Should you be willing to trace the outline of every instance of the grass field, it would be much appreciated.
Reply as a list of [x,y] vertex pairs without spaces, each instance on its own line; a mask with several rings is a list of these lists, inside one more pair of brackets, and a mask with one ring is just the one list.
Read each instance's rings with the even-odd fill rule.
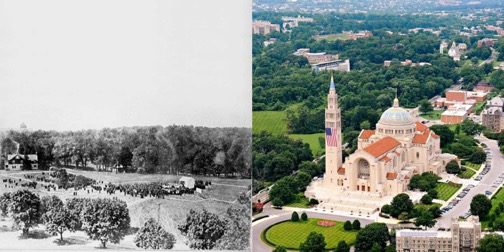
[[303,193],[301,193],[299,194],[299,198],[298,200],[287,205],[285,206],[290,207],[305,208],[309,208],[308,203],[309,205],[309,200],[305,197],[304,197]]
[[472,176],[477,173],[476,172],[470,169],[466,169],[466,170],[457,175],[459,177],[464,179],[468,179],[472,177]]
[[436,186],[435,190],[438,192],[438,198],[445,201],[449,200],[452,196],[453,195],[458,191],[460,187],[453,186],[448,184],[449,183],[438,183]]
[[293,139],[301,139],[304,143],[308,143],[310,145],[310,149],[311,149],[314,156],[320,156],[324,150],[324,149],[320,147],[319,139],[317,138],[321,137],[325,137],[324,133],[318,133],[314,134],[290,134],[289,137]]
[[347,244],[354,244],[357,235],[357,231],[345,231],[343,228],[343,222],[336,222],[336,226],[328,227],[317,226],[317,222],[322,219],[311,219],[311,218],[304,222],[293,222],[289,221],[280,223],[273,226],[266,230],[265,238],[271,243],[277,245],[281,245],[289,249],[299,249],[300,243],[305,241],[309,233],[313,231],[324,235],[327,249],[334,249],[340,240],[345,240]]
[[465,162],[465,166],[468,167],[469,167],[475,170],[479,170],[481,168],[481,164],[476,164],[466,161]]
[[[490,221],[489,215],[490,216],[495,214],[495,210],[500,202],[504,202],[504,189],[503,191],[501,187],[498,192],[493,196],[491,200],[492,202],[492,208],[489,214],[482,219],[481,221],[482,227],[488,227],[488,224]],[[504,214],[502,213],[494,220],[504,220]]]
[[441,114],[445,111],[443,110],[434,110],[429,112],[425,114],[420,114],[420,117],[424,118],[428,120],[440,120],[441,118]]
[[437,205],[437,206],[441,207],[443,205],[438,203],[437,203],[433,203],[429,205],[421,204],[416,204],[414,208],[417,210],[427,211],[430,208]]
[[346,34],[328,34],[330,35],[325,35],[313,37],[318,41],[324,39],[329,42],[333,42],[337,40],[348,40],[349,38],[350,37]]
[[287,124],[285,120],[286,116],[285,111],[253,111],[253,125],[252,129],[254,134],[262,133],[262,131],[266,131],[276,135],[281,134],[287,132]]

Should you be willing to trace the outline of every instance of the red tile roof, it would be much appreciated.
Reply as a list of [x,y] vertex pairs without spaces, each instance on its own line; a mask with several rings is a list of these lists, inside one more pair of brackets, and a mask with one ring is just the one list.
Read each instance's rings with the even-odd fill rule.
[[360,138],[364,139],[368,139],[373,135],[375,134],[375,131],[373,130],[363,130],[361,133]]
[[383,157],[379,160],[387,162],[391,161],[391,159],[389,157],[385,156]]
[[415,134],[414,138],[413,138],[412,142],[418,144],[425,144],[427,141],[430,135],[430,129],[429,131],[428,129],[424,131],[423,134]]
[[398,175],[397,173],[387,173],[386,176],[387,179],[396,179]]
[[411,178],[407,175],[406,174],[405,179],[409,179]]
[[337,173],[345,173],[345,168],[338,168]]
[[428,129],[429,128],[425,125],[419,122],[416,122],[417,131],[423,132],[424,131]]
[[431,136],[435,138],[440,138],[440,136],[434,133],[432,133]]
[[400,145],[400,142],[391,137],[388,136],[364,148],[364,150],[375,157],[378,157],[384,154]]
[[417,173],[419,172],[415,169],[414,168],[413,173]]

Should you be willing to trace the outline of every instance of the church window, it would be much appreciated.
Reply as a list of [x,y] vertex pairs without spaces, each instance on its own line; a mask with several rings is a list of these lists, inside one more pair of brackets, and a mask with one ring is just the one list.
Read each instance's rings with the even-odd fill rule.
[[432,146],[433,145],[429,146],[429,155],[432,155]]
[[419,159],[419,155],[420,156],[418,151],[416,154],[417,159]]
[[397,167],[397,159],[398,158],[394,157],[393,162],[393,166],[396,167]]
[[405,162],[405,154],[404,150],[401,154],[401,158],[402,162]]
[[363,159],[359,161],[358,178],[363,179],[369,179],[370,174],[370,170],[368,161],[367,161]]

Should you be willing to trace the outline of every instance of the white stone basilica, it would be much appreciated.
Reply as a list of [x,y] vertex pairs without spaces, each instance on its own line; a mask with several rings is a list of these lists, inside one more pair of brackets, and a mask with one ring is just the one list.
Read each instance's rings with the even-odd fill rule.
[[308,197],[314,197],[326,202],[339,198],[338,202],[349,201],[345,198],[357,195],[378,198],[385,196],[392,196],[407,191],[410,178],[415,174],[420,174],[424,172],[431,172],[437,174],[443,173],[447,162],[457,158],[451,154],[441,154],[440,143],[440,137],[424,125],[418,122],[404,109],[399,106],[399,101],[395,97],[393,106],[384,112],[376,126],[376,130],[362,130],[358,138],[358,149],[342,162],[341,112],[338,104],[338,96],[335,89],[332,76],[328,98],[328,105],[325,111],[326,143],[326,168],[323,181],[318,181],[311,184],[306,193]]

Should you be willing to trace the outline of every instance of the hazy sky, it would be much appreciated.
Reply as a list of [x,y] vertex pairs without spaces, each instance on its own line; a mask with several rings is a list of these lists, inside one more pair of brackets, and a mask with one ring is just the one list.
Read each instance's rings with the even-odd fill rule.
[[205,126],[230,126],[251,127],[251,0],[232,0],[102,1],[87,0],[83,1],[25,1],[0,1],[0,128],[18,128],[23,121],[32,129],[76,130],[80,129],[143,125],[191,124]]

